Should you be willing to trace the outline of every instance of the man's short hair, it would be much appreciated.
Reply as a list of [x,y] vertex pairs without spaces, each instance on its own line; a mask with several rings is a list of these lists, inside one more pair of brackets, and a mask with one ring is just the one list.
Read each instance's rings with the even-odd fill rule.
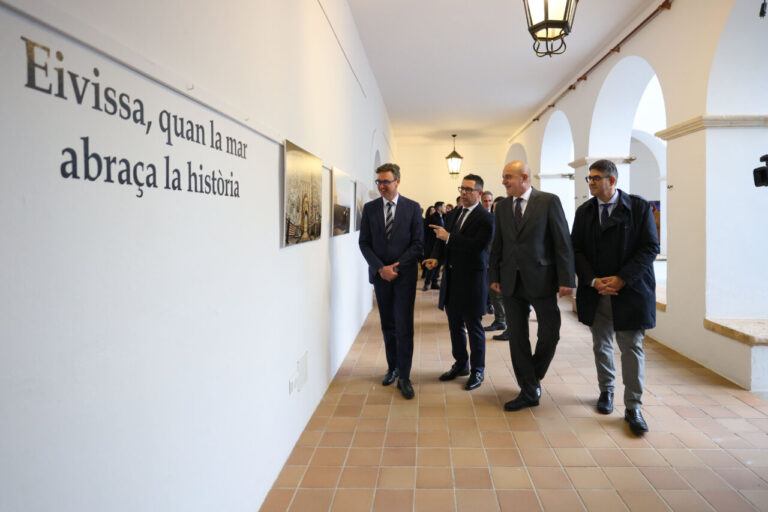
[[445,203],[442,201],[437,201],[434,205],[435,208],[439,208],[439,207],[444,205]]
[[382,173],[389,172],[393,173],[395,180],[400,180],[400,168],[397,164],[391,163],[386,163],[379,166],[376,170],[376,174]]
[[611,161],[606,159],[602,159],[597,161],[590,165],[589,170],[595,170],[609,177],[613,177],[618,181],[618,171],[616,165]]
[[463,178],[463,180],[471,180],[475,182],[474,189],[482,191],[484,187],[484,183],[482,178],[476,174],[472,174],[470,173]]
[[482,196],[490,195],[489,196],[493,197],[493,193],[489,190],[483,191]]

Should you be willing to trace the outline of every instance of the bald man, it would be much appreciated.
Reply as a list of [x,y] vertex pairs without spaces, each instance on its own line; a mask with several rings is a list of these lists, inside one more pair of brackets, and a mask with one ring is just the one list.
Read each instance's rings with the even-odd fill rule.
[[[495,233],[490,256],[489,280],[491,288],[503,295],[509,333],[510,352],[516,379],[521,390],[519,396],[503,405],[506,411],[515,411],[528,407],[538,406],[541,393],[540,382],[544,377],[554,355],[559,336],[561,321],[557,298],[571,294],[574,286],[574,258],[568,226],[559,198],[555,195],[537,190],[531,187],[529,166],[523,161],[513,161],[504,166],[501,180],[506,189],[508,197],[497,205],[495,215]],[[535,311],[538,320],[537,345],[533,353],[529,337],[528,317],[531,305]]]

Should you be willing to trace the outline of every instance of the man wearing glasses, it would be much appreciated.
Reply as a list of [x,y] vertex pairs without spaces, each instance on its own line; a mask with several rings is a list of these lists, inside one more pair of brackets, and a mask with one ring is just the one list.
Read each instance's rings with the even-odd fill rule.
[[413,352],[414,320],[414,307],[418,274],[418,261],[423,249],[424,228],[419,204],[398,194],[400,179],[400,168],[397,164],[387,163],[377,168],[375,181],[381,198],[366,203],[363,210],[359,240],[359,247],[369,266],[369,281],[373,284],[379,311],[388,367],[381,385],[388,386],[397,379],[397,386],[405,399],[413,399],[414,392],[410,379]]
[[599,160],[591,165],[587,180],[593,198],[583,204],[577,209],[573,226],[572,238],[578,279],[577,306],[579,320],[590,327],[593,339],[593,348],[600,392],[596,409],[604,415],[613,412],[614,376],[613,334],[620,349],[624,392],[625,419],[633,433],[638,436],[649,430],[641,412],[644,370],[644,354],[642,342],[645,330],[655,327],[655,278],[653,264],[659,249],[656,227],[650,203],[638,196],[628,194],[617,188],[618,173],[615,164],[608,160]]
[[[509,333],[510,354],[516,378],[521,390],[519,396],[503,405],[506,411],[515,411],[528,407],[538,406],[541,394],[540,384],[554,355],[559,336],[561,318],[556,298],[571,294],[574,283],[574,263],[568,227],[560,201],[556,195],[532,189],[530,181],[530,170],[525,162],[515,160],[504,167],[502,176],[508,197],[496,206],[495,233],[490,256],[490,287],[503,295]],[[534,354],[531,349],[528,320],[531,305],[535,311],[538,321],[538,338]]]
[[[487,293],[488,246],[491,240],[493,231],[493,219],[490,213],[479,204],[484,184],[482,178],[474,174],[468,174],[463,179],[460,190],[460,206],[447,216],[445,228],[437,224],[429,225],[434,230],[437,240],[431,255],[424,263],[427,268],[434,268],[442,261],[444,266],[438,307],[445,310],[447,315],[453,356],[455,361],[452,367],[440,376],[441,381],[452,380],[459,376],[469,376],[464,389],[471,390],[480,386],[484,379],[485,355],[485,336],[482,323]],[[467,334],[469,339],[470,353],[467,352]]]

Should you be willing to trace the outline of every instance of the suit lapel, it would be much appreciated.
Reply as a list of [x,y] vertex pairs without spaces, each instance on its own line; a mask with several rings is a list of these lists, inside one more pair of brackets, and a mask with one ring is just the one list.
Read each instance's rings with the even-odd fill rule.
[[[532,216],[532,211],[538,204],[537,200],[538,198],[537,190],[532,188],[531,193],[528,199],[528,203],[522,216],[522,220],[518,228],[518,232],[522,232],[528,220]],[[513,215],[514,213],[514,205],[513,207]]]

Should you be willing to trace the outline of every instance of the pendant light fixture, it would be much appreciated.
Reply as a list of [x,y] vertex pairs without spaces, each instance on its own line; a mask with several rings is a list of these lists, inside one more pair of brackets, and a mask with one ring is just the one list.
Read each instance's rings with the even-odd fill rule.
[[533,48],[537,56],[541,57],[564,53],[566,46],[564,38],[569,34],[572,28],[576,7],[578,0],[523,0],[526,14],[528,30],[534,40]]
[[452,134],[453,140],[453,151],[449,154],[446,157],[449,173],[453,177],[457,176],[460,173],[461,165],[463,158],[455,149],[455,142],[456,134]]

